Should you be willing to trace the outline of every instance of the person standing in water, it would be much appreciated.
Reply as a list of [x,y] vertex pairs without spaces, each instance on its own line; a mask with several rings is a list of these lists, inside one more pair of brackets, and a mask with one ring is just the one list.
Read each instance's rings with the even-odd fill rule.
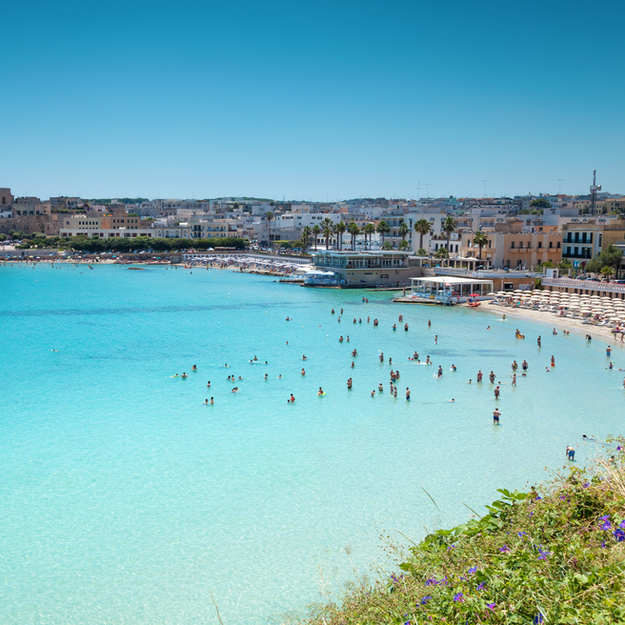
[[493,412],[493,422],[495,425],[499,425],[500,423],[500,418],[501,414],[498,409],[495,409]]

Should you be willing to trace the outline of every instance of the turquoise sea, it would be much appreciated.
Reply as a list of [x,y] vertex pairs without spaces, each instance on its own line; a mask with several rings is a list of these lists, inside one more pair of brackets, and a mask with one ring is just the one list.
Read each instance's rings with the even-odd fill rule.
[[[586,343],[582,335],[552,336],[549,322],[539,325],[466,309],[391,304],[389,293],[306,289],[262,277],[215,270],[149,267],[140,272],[117,266],[18,266],[0,266],[0,333],[2,340],[2,383],[0,397],[0,622],[4,624],[193,624],[218,622],[212,595],[225,625],[280,623],[280,615],[324,598],[357,573],[371,573],[373,562],[385,563],[380,534],[417,540],[428,530],[457,524],[471,516],[464,504],[479,511],[497,495],[496,488],[519,488],[543,479],[565,464],[565,446],[575,445],[577,466],[596,455],[607,435],[622,432],[624,349],[617,343],[613,356],[617,369],[608,372],[604,342]],[[513,389],[509,378],[512,359],[529,361],[529,374]],[[398,399],[390,398],[388,356],[400,374]],[[499,403],[486,376],[492,369],[503,384]],[[420,366],[407,359],[416,350],[434,366]],[[495,405],[502,411],[500,428],[491,423]],[[240,392],[232,394],[228,375],[235,375]],[[583,442],[582,433],[593,434],[599,442]],[[528,337],[524,341],[513,338],[516,327]],[[484,372],[484,383],[475,383],[478,368]],[[399,313],[409,325],[407,333],[398,322]],[[405,387],[411,387],[412,401],[404,400]],[[385,393],[370,396],[381,382]],[[557,367],[545,372],[554,354]],[[434,377],[440,363],[444,377]],[[365,320],[379,318],[378,328]],[[171,377],[186,371],[188,379]]]

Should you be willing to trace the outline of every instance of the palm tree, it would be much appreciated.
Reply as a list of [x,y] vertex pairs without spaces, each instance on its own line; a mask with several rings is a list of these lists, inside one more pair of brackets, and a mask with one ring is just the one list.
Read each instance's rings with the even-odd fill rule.
[[303,228],[302,233],[302,238],[301,236],[303,247],[303,251],[305,252],[308,246],[308,242],[312,233],[311,227],[307,226]]
[[410,244],[408,241],[404,240],[402,240],[399,244],[398,249],[401,251],[405,251],[409,249],[410,248]]
[[333,231],[333,223],[329,218],[325,218],[322,223],[322,230],[325,238],[326,250],[330,249],[329,248],[329,244],[330,236]]
[[351,245],[352,251],[355,251],[356,237],[360,232],[358,225],[354,221],[350,221],[347,227],[347,229],[351,236]]
[[268,232],[270,247],[271,245],[271,221],[273,220],[274,216],[273,212],[269,211],[265,214],[265,217],[268,223]]
[[341,220],[341,221],[336,224],[335,227],[335,232],[337,233],[338,237],[338,242],[339,250],[342,250],[342,241],[343,235],[347,228],[346,224]]
[[408,226],[405,222],[402,222],[398,229],[398,233],[400,237],[401,235],[402,241],[405,241],[405,239],[410,230]]
[[450,238],[451,233],[455,231],[455,224],[452,216],[446,217],[441,226],[441,230],[446,234],[447,245],[447,249],[449,252]]
[[373,223],[369,222],[364,226],[365,244],[365,251],[367,248],[367,234],[369,237],[369,247],[371,247],[372,237],[372,236],[375,232],[375,226]]
[[482,247],[488,243],[488,236],[482,231],[478,231],[475,235],[472,241],[473,244],[479,246],[479,260],[481,263],[482,257],[481,259]]
[[321,227],[317,224],[315,224],[312,229],[312,232],[314,236],[314,250],[317,251],[317,243],[318,237],[321,232]]
[[420,243],[419,248],[423,250],[423,239],[424,235],[427,235],[431,233],[432,229],[430,222],[427,219],[423,218],[415,222],[414,230],[420,235]]
[[376,230],[382,237],[382,247],[384,244],[384,238],[390,231],[390,227],[386,221],[382,220],[381,220],[378,225]]

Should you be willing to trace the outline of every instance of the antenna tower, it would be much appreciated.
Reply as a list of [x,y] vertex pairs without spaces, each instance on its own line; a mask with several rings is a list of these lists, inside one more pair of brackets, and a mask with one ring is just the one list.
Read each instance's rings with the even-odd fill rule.
[[593,172],[593,183],[590,187],[591,199],[591,214],[595,216],[597,194],[601,189],[601,185],[596,185],[596,169]]

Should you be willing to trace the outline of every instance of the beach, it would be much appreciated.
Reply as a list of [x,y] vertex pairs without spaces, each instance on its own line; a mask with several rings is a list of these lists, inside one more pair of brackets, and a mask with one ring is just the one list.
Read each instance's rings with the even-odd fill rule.
[[616,339],[610,327],[604,327],[582,322],[581,320],[568,317],[561,317],[552,312],[546,312],[522,308],[518,308],[501,306],[490,302],[482,302],[480,309],[495,315],[497,315],[501,318],[505,314],[507,318],[524,319],[530,321],[548,325],[552,328],[564,329],[577,334],[583,335],[590,334],[593,339],[599,339],[613,343],[621,343],[621,334]]

